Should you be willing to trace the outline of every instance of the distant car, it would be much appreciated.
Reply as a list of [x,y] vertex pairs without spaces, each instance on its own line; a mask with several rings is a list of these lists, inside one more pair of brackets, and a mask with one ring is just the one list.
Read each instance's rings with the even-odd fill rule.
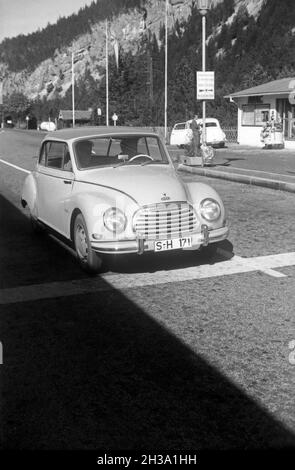
[[[226,135],[222,130],[220,124],[218,120],[214,118],[206,118],[206,144],[215,147],[224,147],[226,140]],[[170,145],[176,145],[182,147],[188,144],[190,139],[190,125],[192,120],[175,124],[172,130],[170,138]],[[202,130],[203,123],[203,119],[198,119],[197,122]]]
[[148,132],[133,128],[96,127],[60,130],[47,134],[42,143],[36,167],[27,177],[24,183],[21,199],[23,208],[28,206],[33,227],[37,229],[48,227],[67,239],[75,249],[78,260],[82,268],[89,272],[98,272],[102,267],[104,254],[122,255],[128,253],[161,252],[171,250],[196,250],[209,244],[213,249],[217,247],[216,243],[226,238],[229,231],[226,221],[224,205],[216,191],[208,185],[200,182],[183,182],[177,174],[164,143],[156,133]]
[[13,123],[12,119],[8,119],[10,118],[6,119],[5,126],[8,128],[12,128],[14,127],[14,123]]
[[50,121],[46,122],[42,122],[40,125],[40,130],[44,130],[48,132],[54,131],[56,130],[56,126],[54,122]]

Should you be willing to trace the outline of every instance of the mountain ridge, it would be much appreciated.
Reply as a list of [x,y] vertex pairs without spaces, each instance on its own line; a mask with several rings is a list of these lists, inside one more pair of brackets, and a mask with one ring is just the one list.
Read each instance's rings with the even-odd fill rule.
[[[85,53],[75,62],[75,74],[76,84],[81,90],[79,101],[84,108],[95,102],[103,102],[104,96],[106,58],[105,53],[105,19],[108,17],[111,83],[113,92],[111,106],[125,110],[132,103],[137,116],[132,118],[132,122],[140,120],[139,114],[156,114],[156,120],[162,120],[159,109],[163,101],[165,0],[115,0],[118,9],[114,9],[115,2],[107,1],[111,8],[101,16],[99,22],[93,19],[89,22],[90,7],[86,7],[68,19],[60,19],[58,23],[64,27],[71,21],[75,24],[88,24],[87,31],[80,34],[74,34],[74,38],[68,45],[62,44],[48,57],[35,66],[31,64],[19,71],[13,69],[3,59],[3,44],[15,44],[17,40],[0,43],[0,77],[4,78],[4,94],[11,95],[16,92],[22,92],[30,101],[40,101],[49,103],[47,107],[69,106],[69,96],[71,85],[71,56],[74,51],[85,49]],[[221,100],[224,95],[237,89],[254,85],[273,79],[292,75],[295,69],[293,56],[295,47],[295,8],[291,0],[282,0],[279,4],[273,0],[214,0],[212,9],[207,16],[207,69],[216,70],[216,101],[209,104],[209,109],[216,117],[229,116],[234,112]],[[168,16],[169,41],[168,46],[168,84],[170,96],[169,116],[171,120],[187,117],[194,109],[195,70],[201,70],[201,19],[194,2],[190,0],[184,0],[184,4],[169,7]],[[99,7],[106,4],[106,0],[99,0],[91,7]],[[138,79],[144,82],[146,90],[135,83]],[[129,105],[123,104],[123,94]],[[89,95],[89,99],[83,98],[83,93]],[[94,93],[93,88],[99,89],[99,93]],[[139,96],[146,93],[145,99]],[[272,55],[276,62],[272,63]]]

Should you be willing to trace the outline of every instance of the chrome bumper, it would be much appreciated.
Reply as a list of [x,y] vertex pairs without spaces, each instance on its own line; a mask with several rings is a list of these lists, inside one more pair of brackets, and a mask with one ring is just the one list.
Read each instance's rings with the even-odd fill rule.
[[[149,251],[154,251],[154,245],[156,240],[147,240],[140,238],[116,241],[115,240],[109,241],[91,241],[91,246],[94,251],[107,254],[124,254],[133,253],[142,254]],[[226,239],[229,233],[229,229],[227,226],[218,229],[208,230],[207,226],[202,226],[202,231],[194,234],[183,234],[183,236],[192,236],[192,247],[187,248],[183,248],[183,250],[196,250],[203,246]]]

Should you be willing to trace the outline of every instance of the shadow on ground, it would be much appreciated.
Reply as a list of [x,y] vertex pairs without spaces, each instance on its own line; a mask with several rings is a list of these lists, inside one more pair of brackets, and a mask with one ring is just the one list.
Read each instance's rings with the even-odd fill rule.
[[[0,287],[4,288],[22,285],[40,284],[45,282],[62,281],[87,278],[86,274],[81,271],[75,258],[72,253],[66,250],[66,244],[62,245],[54,238],[47,233],[33,234],[29,220],[24,214],[23,209],[18,210],[5,199],[0,197],[0,208],[3,220],[1,235],[5,248],[0,255],[0,262],[5,268],[5,275],[0,280]],[[211,252],[210,248],[201,250],[176,251],[159,253],[146,253],[140,256],[136,254],[132,255],[105,257],[106,263],[105,271],[109,270],[120,273],[153,272],[160,270],[170,270],[220,262],[230,258],[234,256],[232,244],[227,240],[218,244],[222,251]]]
[[[4,350],[4,363],[1,367],[2,398],[2,449],[164,449],[168,450],[213,449],[275,449],[295,444],[294,436],[203,358],[195,353],[121,293],[109,286],[107,291],[63,298],[2,305],[0,321],[1,339]],[[23,281],[33,267],[36,271],[42,267],[41,280],[49,282],[55,274],[57,279],[78,278],[78,271],[70,256],[61,258],[60,246],[54,244],[50,245],[50,264],[43,250],[48,248],[48,242],[39,242],[17,252],[21,262],[25,264],[28,255],[34,258],[22,274]],[[22,233],[25,224],[16,208],[10,207],[8,213],[4,213],[7,226],[2,221],[0,232],[2,246],[23,246]],[[14,254],[4,260],[13,264],[16,259]],[[9,208],[1,200],[1,210]],[[4,271],[13,269],[2,264]],[[13,235],[6,227],[14,228]],[[30,240],[27,233],[23,239]]]

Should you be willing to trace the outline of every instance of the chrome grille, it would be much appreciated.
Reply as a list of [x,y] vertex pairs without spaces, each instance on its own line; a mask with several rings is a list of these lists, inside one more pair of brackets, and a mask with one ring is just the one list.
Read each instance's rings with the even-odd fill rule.
[[185,234],[189,234],[196,230],[197,220],[195,213],[192,206],[185,202],[164,203],[147,206],[145,206],[138,210],[134,217],[133,226],[137,236],[147,240],[152,239],[167,239],[181,237]]

